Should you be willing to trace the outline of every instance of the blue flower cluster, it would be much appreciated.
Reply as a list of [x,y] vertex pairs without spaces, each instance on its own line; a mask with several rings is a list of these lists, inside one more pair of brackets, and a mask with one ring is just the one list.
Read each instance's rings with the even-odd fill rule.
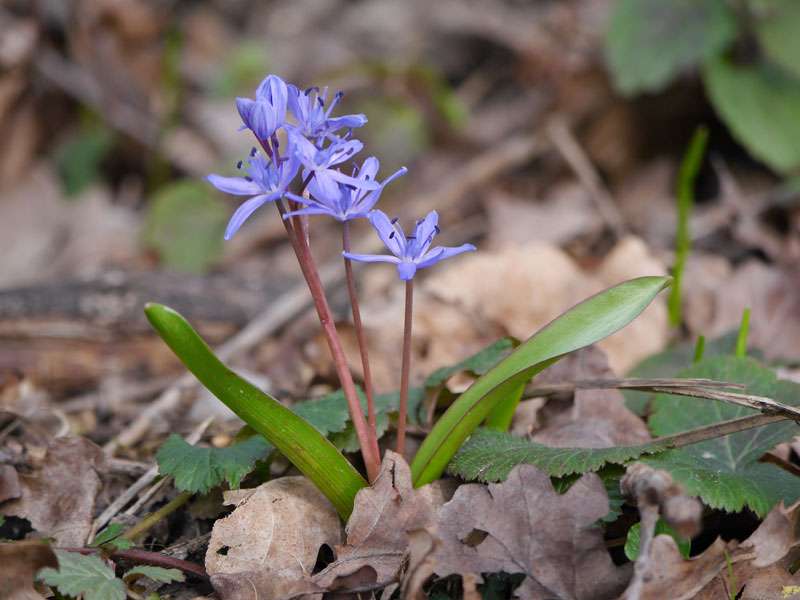
[[[342,92],[336,93],[327,105],[329,90],[314,88],[302,90],[274,75],[268,75],[258,87],[254,99],[236,98],[236,104],[243,123],[241,129],[249,129],[259,142],[260,149],[253,147],[246,162],[240,161],[237,166],[246,173],[241,177],[225,177],[214,174],[208,176],[208,181],[225,193],[250,197],[235,212],[226,229],[225,240],[230,239],[256,210],[266,203],[288,198],[296,203],[295,210],[285,213],[284,218],[300,215],[328,215],[341,222],[367,217],[392,255],[368,255],[344,253],[348,259],[365,262],[390,262],[396,264],[401,279],[410,280],[418,269],[425,268],[451,256],[476,249],[470,243],[455,248],[430,245],[438,231],[438,214],[434,211],[418,222],[413,235],[406,236],[398,225],[374,207],[386,185],[408,171],[403,167],[379,183],[377,176],[380,164],[376,157],[370,156],[359,166],[354,163],[348,176],[342,169],[363,147],[362,142],[352,138],[353,130],[367,124],[367,117],[361,113],[332,118],[331,113],[342,97]],[[292,191],[291,187],[299,176],[303,189]],[[280,137],[285,138],[286,148],[281,148]]]

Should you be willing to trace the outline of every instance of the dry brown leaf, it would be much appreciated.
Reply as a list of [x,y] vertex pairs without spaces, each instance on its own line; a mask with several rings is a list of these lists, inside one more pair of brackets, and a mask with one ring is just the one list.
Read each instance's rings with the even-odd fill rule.
[[21,497],[4,504],[0,510],[2,514],[27,518],[38,533],[53,538],[59,546],[84,546],[90,532],[96,498],[102,487],[98,472],[103,466],[104,454],[100,448],[88,439],[80,437],[56,438],[49,445],[42,465],[31,474],[19,474]]
[[[617,445],[634,445],[651,439],[648,430],[642,419],[627,409],[622,394],[617,390],[576,390],[572,405],[565,410],[559,410],[563,403],[555,403],[545,411],[547,415],[546,424],[543,428],[533,433],[532,439],[540,443],[557,447],[609,447]],[[615,374],[609,367],[605,353],[595,345],[573,353],[543,373],[538,383],[562,383],[590,379],[616,378]]]
[[770,266],[755,260],[748,261],[733,272],[723,267],[712,268],[711,261],[706,260],[699,266],[688,269],[685,283],[686,301],[684,312],[691,333],[713,338],[738,328],[744,308],[751,308],[749,343],[762,350],[767,358],[796,358],[800,342],[800,270],[796,268]]
[[790,600],[800,598],[800,593],[783,593],[790,586],[796,586],[800,581],[800,577],[792,575],[786,567],[776,564],[763,568],[757,568],[751,563],[734,563],[732,577],[727,568],[722,570],[714,580],[693,597],[693,600],[717,600],[729,598],[733,595],[738,600]]
[[451,501],[444,505],[437,513],[437,534],[442,543],[434,552],[435,572],[440,576],[469,573],[476,574],[493,572],[522,573],[527,576],[515,594],[521,598],[598,599],[614,597],[627,584],[627,571],[614,566],[604,544],[602,530],[594,525],[609,511],[608,499],[602,481],[594,474],[583,475],[563,496],[556,493],[548,476],[531,465],[520,465],[513,470],[505,482],[488,486],[473,484],[461,486]]
[[408,532],[429,527],[434,521],[434,502],[431,488],[416,490],[412,487],[410,469],[403,459],[394,452],[386,451],[380,474],[372,486],[359,491],[356,497],[354,510],[346,526],[347,543],[336,548],[336,561],[313,577],[314,582],[324,589],[333,590],[392,583],[397,580],[408,553],[409,541]]
[[254,489],[225,492],[225,504],[236,504],[236,509],[227,517],[215,522],[206,556],[206,567],[214,587],[223,600],[235,600],[255,598],[286,598],[319,589],[309,580],[321,546],[326,544],[332,547],[341,540],[341,528],[338,516],[333,506],[309,480],[303,477],[283,477],[268,482]]
[[800,519],[800,502],[790,507],[777,506],[770,512],[756,531],[744,542],[737,547],[735,543],[726,544],[720,539],[698,556],[687,560],[682,557],[673,538],[665,535],[657,536],[652,543],[648,571],[638,594],[629,588],[623,597],[632,600],[660,600],[665,597],[677,600],[695,598],[708,599],[726,597],[725,586],[733,587],[727,573],[728,560],[733,564],[735,578],[739,585],[746,584],[743,598],[781,598],[782,585],[794,585],[798,583],[781,562],[791,550],[800,544],[800,531],[797,526]]
[[18,498],[23,494],[20,487],[19,478],[16,469],[10,465],[2,465],[0,468],[0,503]]
[[33,586],[35,574],[41,569],[47,567],[58,568],[58,559],[48,544],[37,541],[21,541],[12,543],[0,543],[0,597],[4,600],[42,600],[43,596],[36,591]]

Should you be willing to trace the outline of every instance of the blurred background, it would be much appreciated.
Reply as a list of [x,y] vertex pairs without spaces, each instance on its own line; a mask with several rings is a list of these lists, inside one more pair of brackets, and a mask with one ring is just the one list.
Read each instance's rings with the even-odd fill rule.
[[[31,416],[43,406],[58,406],[60,425],[104,443],[123,433],[122,446],[138,440],[129,423],[157,404],[144,426],[162,432],[222,409],[220,404],[174,388],[178,364],[141,316],[145,301],[162,301],[182,311],[243,372],[283,398],[307,397],[333,387],[336,381],[281,224],[266,206],[228,243],[221,234],[237,203],[202,180],[210,172],[232,174],[253,143],[240,126],[233,98],[250,95],[268,72],[301,86],[327,86],[347,92],[338,114],[365,112],[370,123],[356,134],[382,163],[382,176],[405,164],[410,173],[386,189],[382,209],[409,222],[435,207],[442,215],[444,243],[476,242],[480,251],[424,273],[418,290],[414,368],[418,376],[468,355],[505,333],[522,338],[588,294],[633,276],[670,272],[675,254],[677,171],[696,128],[706,126],[710,140],[695,185],[695,205],[689,220],[693,248],[684,275],[682,324],[670,327],[664,301],[602,346],[620,376],[673,340],[720,336],[738,325],[743,308],[752,307],[751,342],[769,358],[791,367],[800,355],[800,3],[795,0],[500,0],[489,2],[458,0],[281,0],[255,3],[238,0],[3,0],[0,16],[0,396],[4,410]],[[358,268],[377,384],[382,392],[397,387],[402,290],[391,267]],[[333,222],[312,220],[313,248],[330,287],[357,373],[359,364],[340,288],[339,234]],[[356,248],[373,233],[357,224]]]

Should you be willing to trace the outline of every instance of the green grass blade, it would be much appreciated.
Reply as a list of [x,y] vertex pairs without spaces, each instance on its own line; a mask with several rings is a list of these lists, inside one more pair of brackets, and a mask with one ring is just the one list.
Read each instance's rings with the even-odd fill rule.
[[262,435],[285,455],[287,459],[309,478],[334,505],[345,521],[351,513],[356,492],[368,484],[333,444],[309,423],[229,369],[217,358],[199,335],[183,317],[171,308],[158,304],[148,304],[145,309],[147,318],[165,342],[204,386],[256,431]]
[[506,431],[510,428],[514,414],[525,390],[527,382],[522,382],[503,399],[491,412],[487,418],[485,425],[488,429],[498,431]]
[[619,330],[640,314],[671,281],[669,277],[641,277],[623,283],[608,289],[575,306],[541,329],[506,358],[472,384],[450,407],[442,416],[422,444],[411,465],[414,484],[419,487],[440,477],[449,462],[464,441],[498,404],[536,374],[566,354],[596,342]]
[[687,259],[691,249],[691,238],[689,228],[689,221],[694,205],[694,185],[704,157],[708,139],[708,128],[700,126],[695,132],[681,164],[678,179],[678,189],[677,200],[678,214],[675,244],[676,248],[675,264],[673,270],[674,281],[668,300],[668,308],[670,324],[674,327],[681,325],[682,317],[681,297],[682,291],[682,279]]

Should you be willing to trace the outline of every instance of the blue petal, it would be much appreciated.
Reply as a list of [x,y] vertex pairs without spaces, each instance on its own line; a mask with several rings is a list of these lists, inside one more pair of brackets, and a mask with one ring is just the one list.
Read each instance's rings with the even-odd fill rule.
[[322,206],[316,205],[285,213],[283,216],[284,219],[294,216],[303,215],[327,215],[342,220],[339,215],[327,208]]
[[224,236],[225,240],[230,240],[243,224],[253,213],[257,209],[267,202],[277,200],[280,196],[279,192],[271,194],[256,196],[245,202],[237,209],[228,224]]
[[474,245],[468,243],[457,247],[446,247],[438,246],[429,251],[422,259],[417,262],[418,268],[425,268],[444,260],[462,253],[477,250]]
[[[404,236],[400,235],[386,214],[379,210],[376,210],[369,213],[369,220],[380,238],[389,251],[399,258],[404,255],[405,243]],[[403,237],[402,241],[399,237]]]
[[359,178],[346,175],[339,171],[331,170],[326,170],[330,178],[341,183],[350,185],[365,190],[373,190],[379,188],[380,184],[373,180],[364,180]]
[[352,129],[362,127],[368,122],[367,117],[363,114],[354,114],[328,119],[327,122],[328,130],[331,132],[344,128]]
[[249,181],[242,177],[225,177],[215,174],[209,174],[206,178],[210,183],[223,192],[236,195],[253,195],[263,192],[260,186],[254,181]]
[[417,270],[417,266],[415,263],[408,261],[402,261],[397,264],[397,269],[400,279],[406,281],[411,280],[414,276]]
[[343,252],[343,256],[348,259],[367,263],[382,262],[398,264],[401,263],[399,259],[393,256],[387,255],[359,254]]
[[417,258],[421,258],[421,256],[429,246],[437,231],[438,219],[438,214],[435,210],[428,213],[428,215],[415,226],[415,238],[413,244],[413,250],[411,253]]
[[237,97],[236,102],[237,109],[244,124],[248,128],[250,128],[250,123],[252,110],[255,103],[252,99]]

